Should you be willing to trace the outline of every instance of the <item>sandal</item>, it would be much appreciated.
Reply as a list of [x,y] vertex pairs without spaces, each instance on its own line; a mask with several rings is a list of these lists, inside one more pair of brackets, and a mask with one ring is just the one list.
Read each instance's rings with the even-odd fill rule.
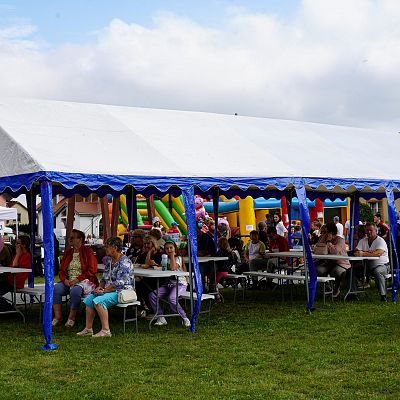
[[52,327],[55,327],[61,325],[62,321],[63,320],[59,320],[55,318],[52,320]]
[[111,337],[112,335],[110,330],[100,330],[98,333],[92,336],[93,338],[104,337]]

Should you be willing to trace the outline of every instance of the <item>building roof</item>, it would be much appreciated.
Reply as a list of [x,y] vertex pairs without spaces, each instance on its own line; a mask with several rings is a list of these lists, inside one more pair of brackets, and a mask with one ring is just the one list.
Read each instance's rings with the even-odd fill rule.
[[[75,202],[75,213],[81,215],[101,215],[101,206],[99,202]],[[63,209],[67,208],[68,203],[68,199],[64,198],[53,206],[53,211],[54,215],[58,215]],[[39,203],[36,208],[39,212],[41,209],[41,203]]]

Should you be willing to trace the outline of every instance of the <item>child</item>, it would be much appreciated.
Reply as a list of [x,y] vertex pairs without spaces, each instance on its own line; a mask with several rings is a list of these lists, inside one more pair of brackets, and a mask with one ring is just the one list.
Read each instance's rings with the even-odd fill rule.
[[[178,282],[174,279],[168,281],[158,289],[158,295],[160,299],[167,298],[171,309],[174,313],[178,312],[182,319],[185,327],[190,327],[191,325],[190,321],[187,317],[185,312],[178,302],[176,285],[178,284],[178,296],[186,292],[187,282],[185,277],[178,277]],[[178,254],[178,249],[176,243],[170,240],[165,243],[164,248],[165,253],[168,257],[169,270],[173,271],[186,271],[186,267],[182,258]],[[150,292],[149,298],[153,312],[156,313],[157,309],[157,290]],[[159,316],[155,324],[159,326],[168,324],[164,316]],[[161,307],[159,307],[159,315],[163,315],[164,313]]]
[[230,271],[236,260],[236,255],[232,251],[229,245],[228,239],[225,237],[220,237],[218,240],[218,249],[215,257],[227,257],[228,259],[215,262],[216,266],[215,277],[214,275],[214,271],[210,273],[209,277],[210,285],[210,290],[216,294],[216,298],[218,301],[222,299],[218,289],[218,283],[222,280],[227,276]]

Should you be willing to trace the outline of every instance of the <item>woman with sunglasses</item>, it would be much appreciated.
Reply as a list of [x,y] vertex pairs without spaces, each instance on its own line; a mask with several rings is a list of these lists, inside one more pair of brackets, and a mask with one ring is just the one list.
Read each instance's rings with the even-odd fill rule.
[[[106,245],[106,251],[107,257],[103,258],[105,267],[102,279],[99,284],[91,294],[85,298],[84,302],[86,306],[86,325],[84,329],[76,334],[79,336],[106,337],[112,337],[109,325],[108,314],[108,309],[118,304],[118,292],[122,290],[130,290],[134,289],[134,273],[132,261],[126,255],[122,254],[123,243],[121,239],[117,237],[112,237],[107,240]],[[101,322],[101,329],[97,334],[93,335],[93,324],[97,312]]]
[[70,295],[70,310],[68,318],[65,324],[66,328],[72,328],[75,324],[77,312],[80,306],[81,300],[84,293],[84,287],[86,282],[91,283],[93,288],[98,285],[98,280],[96,276],[97,270],[97,261],[92,249],[88,246],[84,246],[85,238],[85,234],[81,231],[73,229],[69,240],[70,248],[65,251],[61,262],[59,275],[60,281],[54,286],[53,305],[54,317],[52,323],[53,327],[62,324],[62,297],[68,294]]

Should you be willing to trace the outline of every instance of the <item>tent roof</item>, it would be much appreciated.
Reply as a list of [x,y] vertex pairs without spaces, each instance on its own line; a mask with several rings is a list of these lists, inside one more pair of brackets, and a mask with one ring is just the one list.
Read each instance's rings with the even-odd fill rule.
[[[264,189],[270,185],[282,189],[291,185],[295,179],[305,178],[304,182],[311,188],[325,190],[369,187],[375,191],[388,181],[393,181],[396,188],[400,187],[399,134],[365,129],[294,121],[194,112],[139,108],[42,100],[0,98],[0,191],[9,186],[14,192],[24,185],[28,187],[40,176],[45,176],[69,188],[81,183],[93,189],[106,184],[117,190],[128,184],[144,187],[153,184],[163,191],[172,185],[196,184],[204,190],[216,185],[229,189],[233,185],[238,188],[259,187]],[[383,146],[384,156],[379,156]]]

